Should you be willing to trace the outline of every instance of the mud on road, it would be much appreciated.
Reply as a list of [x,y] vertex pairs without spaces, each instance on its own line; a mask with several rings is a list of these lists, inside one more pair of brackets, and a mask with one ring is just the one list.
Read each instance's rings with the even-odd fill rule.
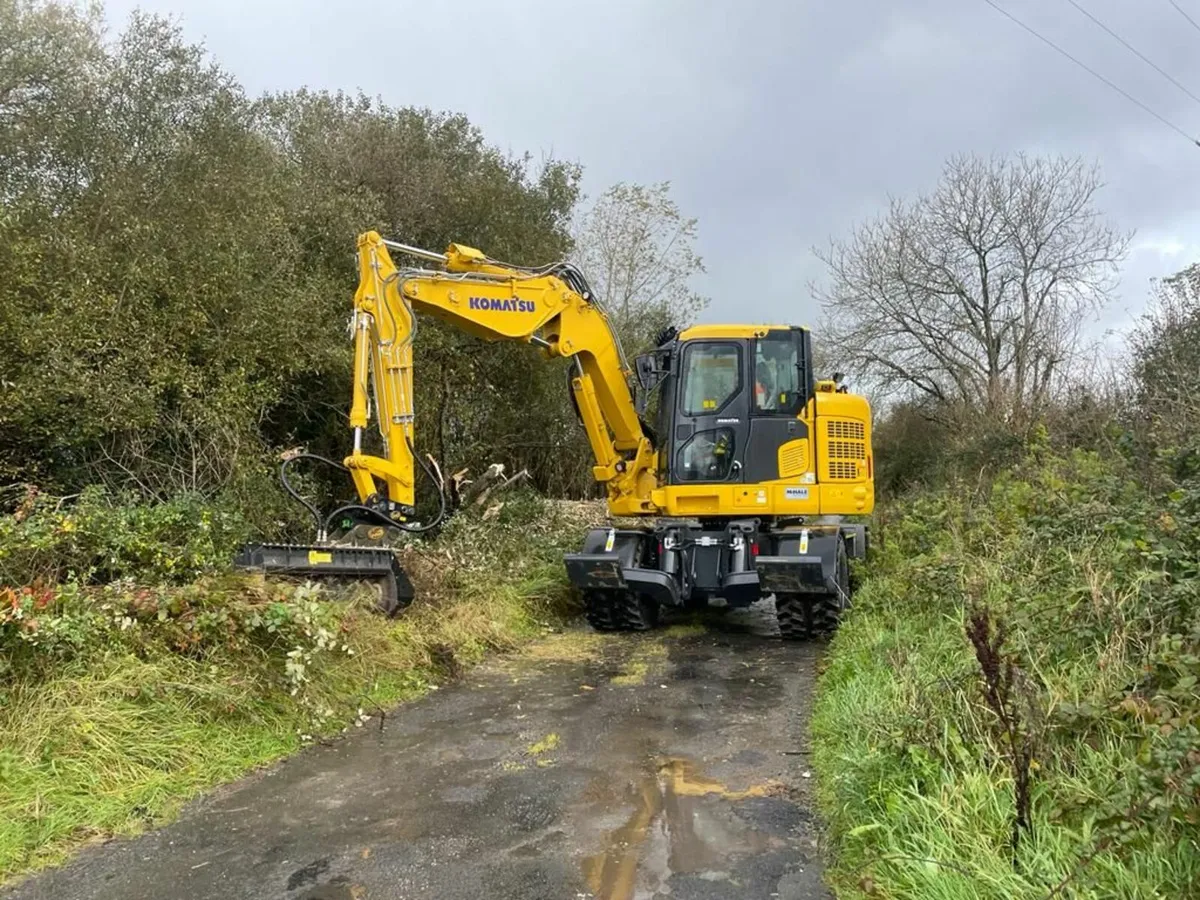
[[645,635],[597,635],[581,630],[547,638],[514,657],[498,660],[325,746],[318,746],[192,804],[174,824],[139,837],[89,848],[67,865],[0,892],[11,900],[42,898],[369,900],[373,898],[460,900],[620,900],[736,898],[828,898],[820,878],[805,731],[820,645],[782,643],[772,632],[770,603],[765,608]]

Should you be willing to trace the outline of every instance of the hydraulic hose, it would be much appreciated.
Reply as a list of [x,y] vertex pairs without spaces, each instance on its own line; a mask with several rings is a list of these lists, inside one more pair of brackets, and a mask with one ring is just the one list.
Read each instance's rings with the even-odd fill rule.
[[301,459],[311,459],[348,473],[348,469],[343,464],[316,454],[306,453],[300,453],[282,462],[280,469],[280,480],[286,492],[313,516],[318,533],[324,531],[324,522],[320,510],[306,499],[293,487],[288,478],[287,472],[291,464]]
[[[351,512],[363,514],[389,527],[397,528],[408,533],[417,534],[425,533],[437,527],[445,517],[446,501],[444,484],[437,479],[425,461],[417,455],[411,442],[406,435],[405,440],[411,453],[425,475],[437,490],[439,506],[438,513],[432,521],[424,525],[416,526],[398,522],[381,512],[365,505],[354,503],[345,505],[333,511],[318,527],[327,534],[330,525],[338,516]],[[345,466],[339,466],[344,470]]]
[[376,509],[357,503],[346,504],[338,508],[327,517],[323,517],[319,509],[296,490],[288,479],[288,470],[292,463],[302,459],[313,460],[348,473],[349,469],[343,464],[316,454],[300,453],[284,461],[280,467],[280,479],[285,491],[308,511],[314,520],[319,534],[327,534],[331,523],[339,516],[351,512],[373,519],[384,525],[415,534],[425,533],[436,527],[443,521],[446,511],[445,487],[435,476],[425,461],[417,455],[411,442],[405,437],[406,444],[427,478],[437,489],[439,508],[436,517],[427,525],[415,526],[396,521]]

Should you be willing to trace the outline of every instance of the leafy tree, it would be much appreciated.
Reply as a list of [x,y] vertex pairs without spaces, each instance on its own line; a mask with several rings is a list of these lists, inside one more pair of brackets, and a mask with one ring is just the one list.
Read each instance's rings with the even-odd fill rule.
[[1136,387],[1143,421],[1149,425],[1158,440],[1168,446],[1180,447],[1194,442],[1194,436],[1200,427],[1200,263],[1196,263],[1154,284],[1151,305],[1130,337],[1132,379]]
[[[301,92],[249,101],[235,81],[163,20],[137,13],[114,42],[105,42],[100,14],[65,5],[6,1],[0,4],[0,442],[0,478],[70,491],[96,481],[160,497],[182,491],[234,492],[248,509],[269,506],[279,491],[263,488],[275,450],[301,441],[337,457],[345,450],[350,363],[346,324],[354,291],[354,235],[369,228],[434,248],[456,239],[516,261],[541,261],[566,255],[578,167],[553,161],[539,167],[491,148],[465,118],[390,107],[363,98]],[[475,343],[425,322],[417,344],[422,368],[419,443],[456,465],[513,458],[516,435],[566,433],[561,409],[541,398],[565,387],[526,347]]]
[[[564,257],[569,245],[567,226],[577,194],[579,167],[552,159],[535,168],[529,156],[510,158],[486,144],[480,132],[462,116],[388,107],[364,97],[302,91],[265,98],[258,106],[258,119],[274,145],[296,166],[301,183],[331,185],[337,198],[358,197],[361,208],[347,219],[344,204],[311,209],[304,224],[312,256],[343,275],[329,302],[348,317],[356,273],[352,265],[355,234],[372,227],[404,243],[440,250],[453,241],[473,245],[498,258],[537,264]],[[476,471],[496,460],[530,468],[537,484],[548,490],[566,489],[556,478],[564,466],[552,456],[573,457],[586,450],[562,398],[565,382],[560,367],[547,366],[529,346],[484,343],[425,316],[419,322],[415,351],[419,450],[429,450],[449,468],[472,467]],[[300,442],[335,456],[344,451],[349,358],[342,331],[337,329],[338,353],[324,366],[302,374],[269,413],[268,432],[274,443]]]
[[669,325],[686,326],[706,307],[708,300],[691,289],[690,278],[705,271],[701,259],[694,250],[698,220],[684,216],[671,196],[668,182],[647,186],[619,183],[609,188],[580,217],[576,225],[574,258],[603,302],[629,356],[650,348],[656,335]]

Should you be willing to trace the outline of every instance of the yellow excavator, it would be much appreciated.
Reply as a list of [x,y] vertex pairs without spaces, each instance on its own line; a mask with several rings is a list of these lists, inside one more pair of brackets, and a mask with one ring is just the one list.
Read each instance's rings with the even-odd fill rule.
[[[596,528],[585,535],[580,552],[565,556],[568,578],[583,594],[588,622],[600,631],[643,631],[657,625],[662,608],[705,606],[714,599],[736,608],[773,595],[781,636],[804,639],[832,629],[850,600],[849,559],[866,556],[868,527],[845,519],[870,514],[874,505],[870,406],[841,385],[841,378],[816,380],[808,328],[770,325],[701,325],[662,334],[656,348],[629,366],[605,310],[579,270],[568,262],[530,268],[499,262],[472,248],[453,243],[444,254],[396,243],[372,231],[358,237],[359,284],[353,300],[354,366],[350,421],[354,450],[340,463],[321,459],[348,471],[360,499],[325,516],[291,488],[286,468],[309,454],[295,456],[281,470],[285,488],[308,507],[318,525],[314,545],[257,544],[246,547],[237,562],[244,568],[294,574],[378,578],[383,585],[383,606],[390,614],[411,602],[413,589],[391,549],[329,540],[333,523],[348,521],[417,532],[433,528],[446,510],[440,475],[414,452],[413,344],[419,312],[434,316],[484,340],[526,342],[548,357],[572,360],[570,392],[593,453],[593,477],[604,486],[611,516],[645,520],[640,528]],[[433,522],[414,521],[417,466],[438,487],[441,509]],[[373,416],[382,440],[383,456],[364,453],[362,437]],[[417,261],[399,269],[392,255]],[[642,415],[656,405],[653,425]]]

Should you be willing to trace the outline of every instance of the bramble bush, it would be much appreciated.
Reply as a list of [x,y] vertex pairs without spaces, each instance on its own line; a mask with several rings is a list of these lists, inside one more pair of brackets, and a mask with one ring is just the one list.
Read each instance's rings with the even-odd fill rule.
[[89,486],[77,498],[63,499],[40,494],[29,486],[11,514],[0,516],[0,585],[15,586],[71,580],[86,584],[107,582],[135,576],[143,581],[182,583],[226,566],[237,548],[251,533],[245,518],[236,509],[192,495],[181,495],[165,501],[149,502],[130,496],[113,496],[101,486]]
[[339,615],[316,586],[275,583],[228,573],[235,550],[250,532],[245,520],[235,509],[188,494],[160,502],[144,502],[130,496],[115,497],[96,485],[74,498],[53,498],[27,486],[9,515],[0,516],[0,681],[52,676],[57,668],[74,659],[114,652],[133,652],[143,656],[162,651],[201,660],[214,653],[228,658],[251,652],[279,657],[279,671],[293,694],[307,681],[314,655],[346,648],[337,638]]
[[351,651],[345,640],[339,640],[341,615],[319,586],[268,582],[252,577],[225,575],[201,579],[186,585],[140,585],[128,579],[88,587],[72,580],[55,586],[2,587],[0,596],[0,681],[53,676],[57,668],[77,658],[110,653],[133,653],[142,657],[167,651],[201,661],[215,655],[227,660],[243,654],[273,655],[281,661],[280,671],[293,695],[308,679],[308,670],[317,654]]

